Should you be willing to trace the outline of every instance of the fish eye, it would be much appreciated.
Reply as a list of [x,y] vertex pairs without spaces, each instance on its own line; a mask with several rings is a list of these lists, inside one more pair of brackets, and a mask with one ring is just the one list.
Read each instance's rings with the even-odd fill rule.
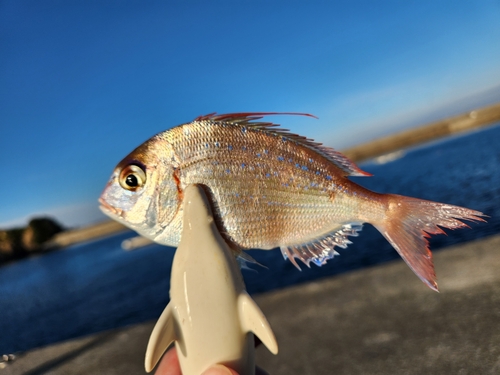
[[132,191],[136,190],[144,185],[146,181],[146,175],[144,170],[140,167],[136,165],[131,164],[123,168],[120,174],[119,178],[119,182],[122,188]]

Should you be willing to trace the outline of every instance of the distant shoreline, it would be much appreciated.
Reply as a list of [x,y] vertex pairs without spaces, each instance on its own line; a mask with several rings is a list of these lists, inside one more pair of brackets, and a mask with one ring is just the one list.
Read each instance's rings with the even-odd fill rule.
[[473,130],[491,125],[496,122],[500,121],[500,102],[493,105],[469,111],[460,115],[433,122],[422,126],[419,126],[387,136],[376,139],[341,151],[345,155],[350,159],[356,162],[362,161],[395,152],[407,148],[439,139]]
[[49,248],[63,248],[75,244],[112,235],[129,230],[127,227],[113,220],[109,220],[98,223],[88,226],[74,229],[62,232],[54,236],[45,246]]
[[[353,161],[358,162],[396,152],[414,146],[453,135],[490,125],[500,120],[500,102],[493,105],[466,112],[466,113],[407,130],[371,141],[340,151]],[[108,236],[128,230],[124,225],[111,220],[81,228],[67,231],[57,234],[47,245],[48,247],[63,248],[78,243]]]

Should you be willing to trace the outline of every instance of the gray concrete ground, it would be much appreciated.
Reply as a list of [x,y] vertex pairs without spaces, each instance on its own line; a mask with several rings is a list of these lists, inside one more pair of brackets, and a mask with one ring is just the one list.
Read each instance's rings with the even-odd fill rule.
[[[257,351],[257,363],[272,375],[309,374],[500,374],[500,235],[437,252],[435,259],[441,293],[432,292],[417,279],[403,262],[399,261],[261,295],[253,296],[271,322],[280,346],[280,353],[274,357],[261,346]],[[144,374],[143,361],[146,344],[154,322],[103,333],[31,351],[23,354],[0,370],[0,375],[21,374],[27,375],[50,374]]]

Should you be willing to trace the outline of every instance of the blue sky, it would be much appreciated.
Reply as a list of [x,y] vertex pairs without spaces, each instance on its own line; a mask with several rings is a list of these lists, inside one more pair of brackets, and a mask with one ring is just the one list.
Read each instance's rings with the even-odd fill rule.
[[319,119],[278,117],[274,120],[295,131],[339,149],[406,127],[500,100],[500,3],[496,1],[414,1],[375,2],[371,1],[319,2],[212,1],[208,2],[70,1],[33,1],[3,0],[0,5],[0,161],[4,169],[4,183],[0,185],[0,227],[22,224],[34,214],[52,214],[67,225],[79,225],[104,219],[97,209],[97,199],[113,168],[120,159],[150,136],[202,114],[244,111],[290,111],[314,113]]

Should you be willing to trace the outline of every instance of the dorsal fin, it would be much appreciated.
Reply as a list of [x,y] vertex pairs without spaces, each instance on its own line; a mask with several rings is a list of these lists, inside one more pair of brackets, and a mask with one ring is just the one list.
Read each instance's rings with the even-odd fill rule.
[[[214,112],[206,115],[199,116],[193,121],[206,121],[208,120],[216,122],[221,121],[233,123],[239,123],[244,122],[249,123],[252,121],[260,119],[265,116],[274,115],[296,115],[301,116],[312,117],[317,119],[317,117],[313,115],[305,113],[291,112],[249,112],[235,113],[221,114],[219,115]],[[270,123],[261,123],[264,124],[272,124]]]
[[371,174],[362,170],[353,162],[341,153],[329,147],[324,146],[320,143],[308,138],[292,133],[287,129],[277,127],[281,126],[271,122],[257,121],[268,115],[297,115],[317,118],[316,116],[305,113],[281,112],[247,112],[245,113],[239,113],[219,114],[213,113],[197,117],[194,121],[200,121],[223,122],[241,126],[243,125],[247,127],[264,131],[285,137],[315,151],[333,163],[344,172],[348,176],[371,176]]

